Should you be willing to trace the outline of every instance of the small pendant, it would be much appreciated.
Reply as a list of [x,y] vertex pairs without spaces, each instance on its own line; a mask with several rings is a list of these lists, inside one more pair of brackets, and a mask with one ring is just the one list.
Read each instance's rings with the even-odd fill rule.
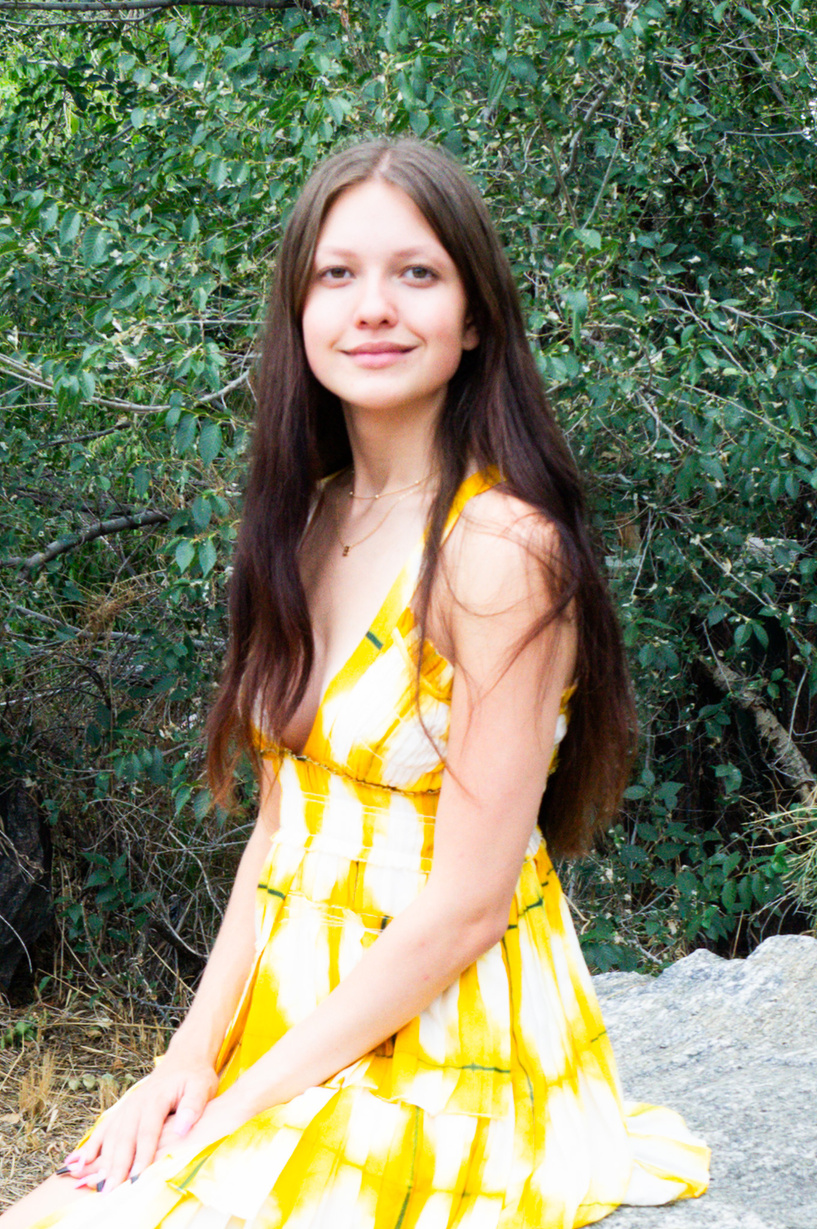
[[350,545],[348,544],[343,546],[343,547],[342,553],[343,557],[349,556],[348,555],[350,549]]

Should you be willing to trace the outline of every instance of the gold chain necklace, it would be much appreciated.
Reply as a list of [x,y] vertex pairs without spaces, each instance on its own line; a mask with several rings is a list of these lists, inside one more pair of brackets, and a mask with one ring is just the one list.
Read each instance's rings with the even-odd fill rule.
[[336,536],[342,548],[342,557],[348,556],[350,550],[366,541],[380,529],[393,510],[396,505],[400,503],[417,484],[412,484],[412,487],[406,489],[394,502],[387,510],[383,517],[380,520],[370,531],[361,538],[353,542],[345,543],[340,535],[339,521],[336,514],[334,520]]
[[390,491],[382,491],[373,495],[363,495],[355,494],[354,489],[354,471],[352,471],[352,483],[348,493],[350,498],[361,500],[375,501],[381,498],[406,493],[427,482],[431,478],[431,473],[407,486]]

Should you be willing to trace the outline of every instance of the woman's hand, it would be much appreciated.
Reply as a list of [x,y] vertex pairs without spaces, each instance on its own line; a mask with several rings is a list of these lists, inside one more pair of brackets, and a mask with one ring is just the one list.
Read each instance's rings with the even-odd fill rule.
[[168,1117],[158,1143],[156,1154],[157,1160],[170,1153],[181,1166],[191,1160],[210,1144],[238,1130],[250,1116],[250,1111],[240,1105],[231,1089],[209,1101],[196,1123],[182,1135],[178,1130],[174,1115]]
[[204,1060],[187,1059],[183,1061],[168,1054],[153,1073],[131,1089],[104,1116],[85,1143],[67,1158],[65,1164],[71,1176],[78,1179],[80,1184],[110,1191],[129,1178],[134,1179],[153,1161],[160,1142],[168,1147],[172,1139],[178,1143],[192,1132],[217,1090],[218,1080],[212,1064]]

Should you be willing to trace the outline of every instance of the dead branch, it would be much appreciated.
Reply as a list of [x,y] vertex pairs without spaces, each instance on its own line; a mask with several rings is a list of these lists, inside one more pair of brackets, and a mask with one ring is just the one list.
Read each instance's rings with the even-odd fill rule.
[[[142,634],[129,633],[105,629],[103,633],[90,628],[78,628],[14,602],[9,602],[9,608],[46,626],[54,629],[59,633],[69,634],[72,639],[111,640],[134,645],[144,645],[146,637]],[[206,641],[200,638],[191,637],[191,643],[198,649],[204,650],[209,647]],[[8,702],[0,701],[0,708]]]
[[148,510],[134,515],[114,517],[104,521],[100,521],[84,530],[56,540],[49,544],[44,550],[27,557],[13,557],[0,561],[0,567],[19,567],[26,574],[66,552],[101,537],[130,530],[169,522],[171,515],[170,511]]
[[[167,917],[151,911],[150,918],[150,923],[159,933],[168,942],[179,951],[191,956],[203,963],[207,960],[207,955],[190,946],[186,941],[171,924]],[[162,904],[162,909],[166,913]]]
[[774,752],[773,766],[790,778],[799,799],[805,806],[814,806],[817,801],[817,781],[809,763],[794,743],[789,733],[770,710],[759,693],[745,677],[719,659],[712,660],[699,656],[697,660],[708,676],[720,691],[731,696],[740,708],[752,715],[760,737]]

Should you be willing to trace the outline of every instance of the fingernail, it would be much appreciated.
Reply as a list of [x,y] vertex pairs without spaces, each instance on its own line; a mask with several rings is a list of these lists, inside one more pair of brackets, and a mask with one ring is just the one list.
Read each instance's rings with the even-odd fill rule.
[[130,1175],[130,1181],[131,1183],[135,1183],[141,1175],[138,1173]]
[[104,1189],[106,1180],[103,1179],[96,1183],[96,1188],[95,1186],[96,1191],[101,1193]]
[[175,1115],[174,1120],[174,1132],[180,1137],[186,1135],[190,1130],[193,1124],[192,1115],[187,1110],[182,1110]]
[[55,1171],[56,1176],[62,1176],[66,1174],[70,1173],[70,1167],[67,1163],[62,1166]]

